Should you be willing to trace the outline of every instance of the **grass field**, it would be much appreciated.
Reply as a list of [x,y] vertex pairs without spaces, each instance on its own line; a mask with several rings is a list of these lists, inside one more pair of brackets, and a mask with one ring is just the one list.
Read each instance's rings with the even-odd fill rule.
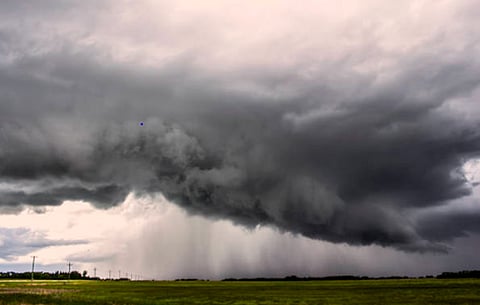
[[36,281],[32,283],[28,281],[0,281],[0,304],[128,304],[480,304],[480,280],[469,280],[410,279],[406,280],[373,280],[351,281],[304,281],[282,282],[217,282],[213,281],[177,282],[162,281],[154,282],[141,281],[135,282],[91,281]]

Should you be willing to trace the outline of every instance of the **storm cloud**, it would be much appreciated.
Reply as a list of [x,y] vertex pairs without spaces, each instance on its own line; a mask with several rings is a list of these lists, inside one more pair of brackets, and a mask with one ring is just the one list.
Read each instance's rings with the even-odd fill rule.
[[[365,7],[381,9],[369,22],[358,23],[366,16],[362,6],[340,24],[318,18],[304,10],[289,12],[280,4],[273,8],[271,25],[257,20],[252,22],[265,32],[264,41],[249,37],[250,25],[244,29],[246,14],[269,15],[268,7],[246,7],[228,24],[213,8],[183,13],[182,8],[163,1],[156,13],[170,18],[148,19],[149,4],[102,3],[102,9],[87,5],[57,7],[52,10],[6,2],[0,29],[0,204],[5,207],[58,205],[67,200],[86,200],[103,209],[121,203],[131,191],[139,197],[159,193],[193,214],[226,219],[251,228],[261,224],[315,239],[355,245],[375,244],[410,251],[447,251],[446,241],[478,230],[479,213],[470,215],[442,214],[441,223],[454,223],[447,228],[436,224],[438,217],[411,217],[411,211],[432,208],[471,195],[474,185],[466,178],[463,167],[467,161],[480,157],[480,95],[479,28],[470,1],[451,2],[432,8],[421,6],[420,1],[409,1],[382,17],[384,5],[369,0]],[[323,4],[308,3],[320,16],[334,14]],[[280,23],[283,17],[299,18],[305,13],[305,24]],[[144,14],[151,27],[139,28],[134,14]],[[122,17],[113,28],[104,25],[118,17]],[[409,28],[410,23],[421,26],[418,33]],[[456,26],[447,29],[445,19]],[[272,32],[272,23],[280,32]],[[321,26],[332,31],[323,33]]]

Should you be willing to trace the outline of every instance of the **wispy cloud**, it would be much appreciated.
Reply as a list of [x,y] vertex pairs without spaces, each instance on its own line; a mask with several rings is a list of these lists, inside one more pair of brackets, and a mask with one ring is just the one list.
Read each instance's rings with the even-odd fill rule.
[[50,239],[46,237],[44,233],[40,232],[34,232],[27,228],[0,228],[0,258],[9,261],[13,261],[20,256],[28,255],[29,253],[50,247],[61,246],[79,245],[89,243],[85,240],[78,240]]

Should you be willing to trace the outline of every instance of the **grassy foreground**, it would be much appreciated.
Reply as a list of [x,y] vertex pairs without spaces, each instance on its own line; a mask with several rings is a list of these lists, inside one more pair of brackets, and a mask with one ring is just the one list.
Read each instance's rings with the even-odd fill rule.
[[408,280],[374,280],[352,281],[304,281],[282,282],[170,282],[166,281],[152,282],[74,281],[67,282],[61,281],[35,281],[32,285],[31,281],[0,281],[0,304],[119,304],[283,304],[480,304],[480,280],[468,280],[410,279]]

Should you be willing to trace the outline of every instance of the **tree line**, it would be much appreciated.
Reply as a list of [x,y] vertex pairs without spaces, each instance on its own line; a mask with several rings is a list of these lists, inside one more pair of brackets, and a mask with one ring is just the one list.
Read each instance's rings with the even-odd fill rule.
[[[354,276],[350,275],[318,277],[298,277],[293,275],[282,278],[266,278],[262,277],[256,278],[227,278],[222,281],[296,281],[341,280],[355,280],[378,279],[408,279],[413,277],[400,276],[380,277]],[[41,280],[66,280],[70,279],[75,280],[99,280],[99,277],[92,277],[88,276],[87,271],[80,272],[76,271],[66,272],[57,271],[55,272],[34,272],[34,279]],[[463,270],[465,271],[453,272],[444,272],[436,276],[431,275],[420,277],[419,278],[455,279],[462,278],[480,278],[480,270]],[[8,272],[0,272],[0,279],[32,279],[32,272],[16,272],[10,271]],[[177,279],[177,281],[195,281],[199,279]],[[130,280],[127,278],[122,278],[119,280]]]
[[[70,273],[66,272],[57,271],[55,272],[34,272],[33,275],[34,279],[45,280],[65,280],[72,279],[76,280],[83,279],[95,279],[87,275],[87,271],[84,271],[81,273],[77,271],[71,271]],[[8,272],[0,272],[0,279],[32,279],[32,272],[14,272],[10,271]]]
[[436,276],[430,275],[418,277],[398,276],[374,277],[362,276],[344,275],[336,276],[314,277],[298,277],[294,275],[287,276],[283,278],[266,278],[262,277],[256,278],[227,278],[222,281],[311,281],[334,280],[364,280],[403,279],[426,278],[449,279],[472,278],[480,278],[480,270],[463,270],[465,271],[453,272],[444,272]]

